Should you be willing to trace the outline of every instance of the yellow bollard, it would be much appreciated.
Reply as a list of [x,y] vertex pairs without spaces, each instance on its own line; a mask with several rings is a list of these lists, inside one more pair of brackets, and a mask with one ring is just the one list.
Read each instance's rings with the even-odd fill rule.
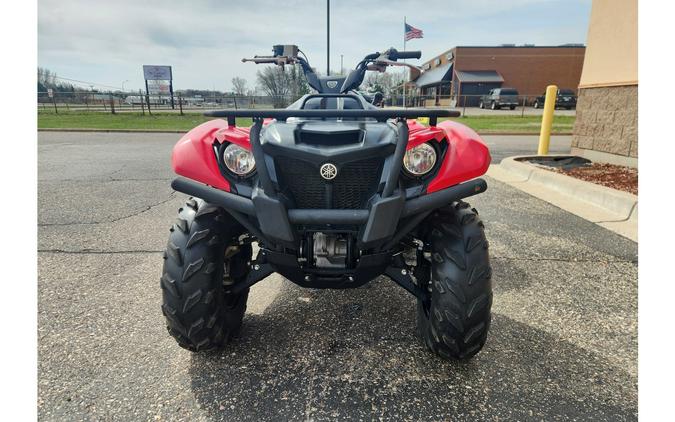
[[555,85],[549,85],[546,89],[545,104],[544,104],[541,127],[538,150],[538,155],[548,155],[553,118],[558,87]]

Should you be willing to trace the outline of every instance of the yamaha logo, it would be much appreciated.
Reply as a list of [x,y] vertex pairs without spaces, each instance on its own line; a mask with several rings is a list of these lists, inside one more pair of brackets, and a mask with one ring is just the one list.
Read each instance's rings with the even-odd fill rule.
[[323,164],[320,168],[320,173],[321,177],[327,180],[330,180],[334,179],[337,175],[337,169],[335,165],[331,163],[325,163],[327,164]]
[[334,88],[336,87],[338,82],[335,80],[330,80],[326,83],[329,88]]

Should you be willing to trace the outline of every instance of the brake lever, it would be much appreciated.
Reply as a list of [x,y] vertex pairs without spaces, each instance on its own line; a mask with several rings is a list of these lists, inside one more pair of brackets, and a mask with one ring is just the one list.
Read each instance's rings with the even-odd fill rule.
[[270,63],[278,65],[283,66],[287,64],[295,64],[295,59],[290,57],[284,56],[255,56],[252,58],[242,58],[242,62],[253,62],[257,64],[261,64]]
[[[403,66],[422,71],[424,70],[420,67],[406,62],[401,62],[390,60],[386,55],[385,58],[379,58],[374,61],[373,65],[381,67],[392,66]],[[379,56],[382,57],[384,56]]]

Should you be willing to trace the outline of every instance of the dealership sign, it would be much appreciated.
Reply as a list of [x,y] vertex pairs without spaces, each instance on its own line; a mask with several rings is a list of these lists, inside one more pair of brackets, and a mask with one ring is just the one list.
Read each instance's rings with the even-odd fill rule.
[[[143,69],[146,91],[146,100],[148,104],[148,112],[150,109],[150,105],[149,96],[152,92],[153,95],[168,95],[170,99],[172,109],[175,108],[173,91],[172,70],[171,66],[159,65],[143,65]],[[153,83],[149,83],[150,80]]]
[[144,80],[172,80],[172,71],[171,66],[145,65],[143,65]]
[[151,81],[153,82],[148,84],[149,92],[151,94],[158,95],[156,94],[163,95],[169,95],[171,90],[170,91],[170,86],[168,82],[164,81]]

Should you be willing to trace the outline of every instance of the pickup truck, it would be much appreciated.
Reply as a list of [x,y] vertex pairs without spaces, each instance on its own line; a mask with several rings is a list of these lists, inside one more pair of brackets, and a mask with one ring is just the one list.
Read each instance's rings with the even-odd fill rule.
[[[568,110],[576,107],[577,97],[574,91],[570,89],[558,89],[556,99],[555,108],[564,108]],[[545,94],[542,95],[537,97],[536,97],[533,105],[534,109],[543,108],[545,100]]]
[[512,110],[514,110],[518,104],[518,91],[513,88],[496,88],[491,90],[488,94],[482,96],[478,107],[482,109],[488,107],[494,110],[498,110],[502,107],[508,107]]

